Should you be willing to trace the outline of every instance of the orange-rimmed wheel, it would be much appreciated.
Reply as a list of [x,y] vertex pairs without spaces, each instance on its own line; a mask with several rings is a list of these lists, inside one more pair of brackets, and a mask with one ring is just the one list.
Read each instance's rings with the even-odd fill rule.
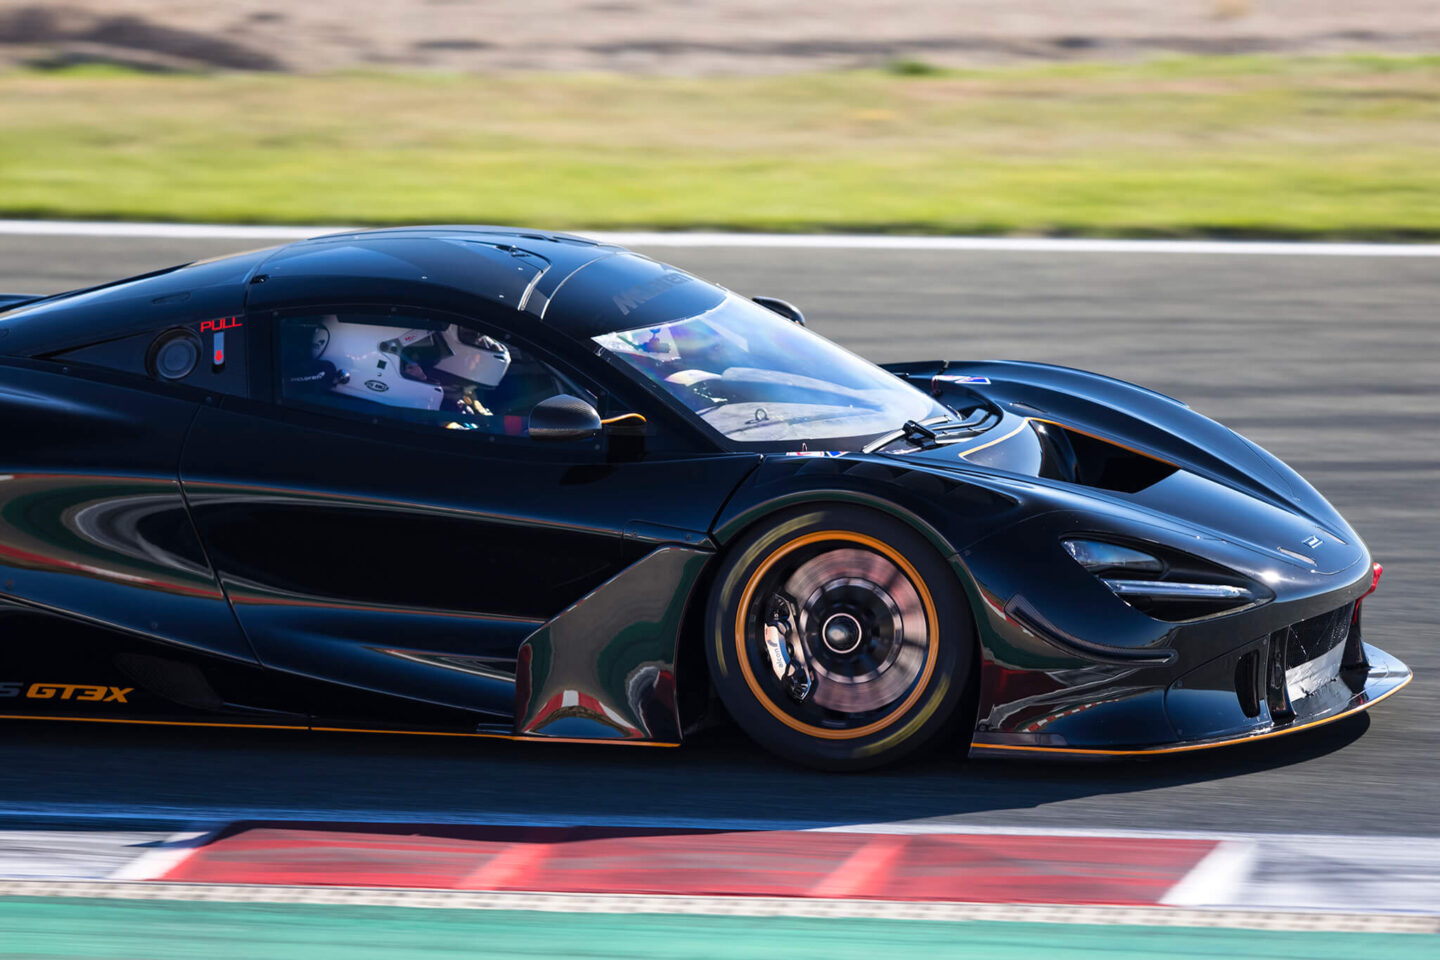
[[973,623],[959,583],[931,544],[905,523],[873,511],[844,505],[783,513],[742,537],[728,551],[711,594],[707,651],[716,688],[734,719],[759,743],[798,762],[830,769],[861,769],[895,761],[924,745],[946,726],[966,685],[975,643]]

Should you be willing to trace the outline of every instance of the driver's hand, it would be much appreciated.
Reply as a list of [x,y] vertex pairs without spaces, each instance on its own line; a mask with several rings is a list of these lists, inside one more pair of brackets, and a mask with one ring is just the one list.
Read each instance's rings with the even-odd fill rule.
[[457,398],[457,404],[463,412],[478,417],[490,417],[494,414],[488,409],[472,394],[466,394]]

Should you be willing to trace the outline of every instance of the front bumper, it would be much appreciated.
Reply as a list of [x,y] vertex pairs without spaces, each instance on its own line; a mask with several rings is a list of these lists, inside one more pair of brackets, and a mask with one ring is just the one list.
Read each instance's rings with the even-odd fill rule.
[[1300,683],[1294,688],[1308,693],[1292,700],[1289,705],[1293,715],[1283,720],[1272,719],[1267,712],[1265,721],[1241,729],[1160,744],[1128,746],[1120,743],[1113,747],[1079,746],[1056,742],[1053,734],[1023,732],[1015,733],[976,732],[969,754],[976,757],[1034,754],[1081,757],[1142,756],[1195,751],[1271,738],[1317,727],[1363,711],[1398,691],[1412,680],[1412,672],[1403,662],[1375,647],[1361,642],[1368,665],[1340,669],[1322,684]]

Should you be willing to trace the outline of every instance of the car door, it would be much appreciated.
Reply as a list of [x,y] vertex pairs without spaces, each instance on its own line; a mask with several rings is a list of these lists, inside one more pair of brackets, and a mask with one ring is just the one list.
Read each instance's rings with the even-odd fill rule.
[[[244,630],[265,666],[421,704],[441,705],[507,723],[514,713],[516,655],[523,640],[557,614],[635,561],[646,551],[624,535],[648,525],[701,541],[717,507],[751,468],[755,458],[720,454],[680,454],[621,461],[607,456],[606,438],[547,442],[525,436],[526,412],[542,398],[566,392],[604,405],[604,392],[561,363],[503,331],[433,312],[377,307],[305,308],[248,318],[272,340],[276,403],[229,401],[200,411],[184,452],[180,473],[196,526]],[[334,716],[333,703],[316,703],[315,712]]]
[[[233,617],[189,521],[176,473],[184,438],[198,411],[225,393],[246,392],[246,357],[242,346],[226,351],[223,335],[210,332],[233,322],[233,318],[171,313],[147,329],[72,346],[43,360],[6,360],[0,370],[0,430],[6,439],[0,482],[0,594],[117,630],[116,637],[147,638],[164,657],[204,654],[211,662],[253,663],[253,654]],[[29,652],[74,671],[76,655],[48,643],[28,644]]]

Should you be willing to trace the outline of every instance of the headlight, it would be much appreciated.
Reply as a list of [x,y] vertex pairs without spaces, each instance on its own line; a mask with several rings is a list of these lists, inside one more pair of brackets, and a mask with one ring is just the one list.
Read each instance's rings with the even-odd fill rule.
[[1110,543],[1082,540],[1065,540],[1062,544],[1070,555],[1087,570],[1093,573],[1109,570],[1120,570],[1151,573],[1162,573],[1165,565],[1158,558],[1138,550]]
[[1137,548],[1101,541],[1070,539],[1061,543],[1073,559],[1102,582],[1119,598],[1152,616],[1167,621],[1185,620],[1221,614],[1268,599],[1238,575],[1203,561],[1170,551],[1155,551],[1166,554],[1164,558]]

